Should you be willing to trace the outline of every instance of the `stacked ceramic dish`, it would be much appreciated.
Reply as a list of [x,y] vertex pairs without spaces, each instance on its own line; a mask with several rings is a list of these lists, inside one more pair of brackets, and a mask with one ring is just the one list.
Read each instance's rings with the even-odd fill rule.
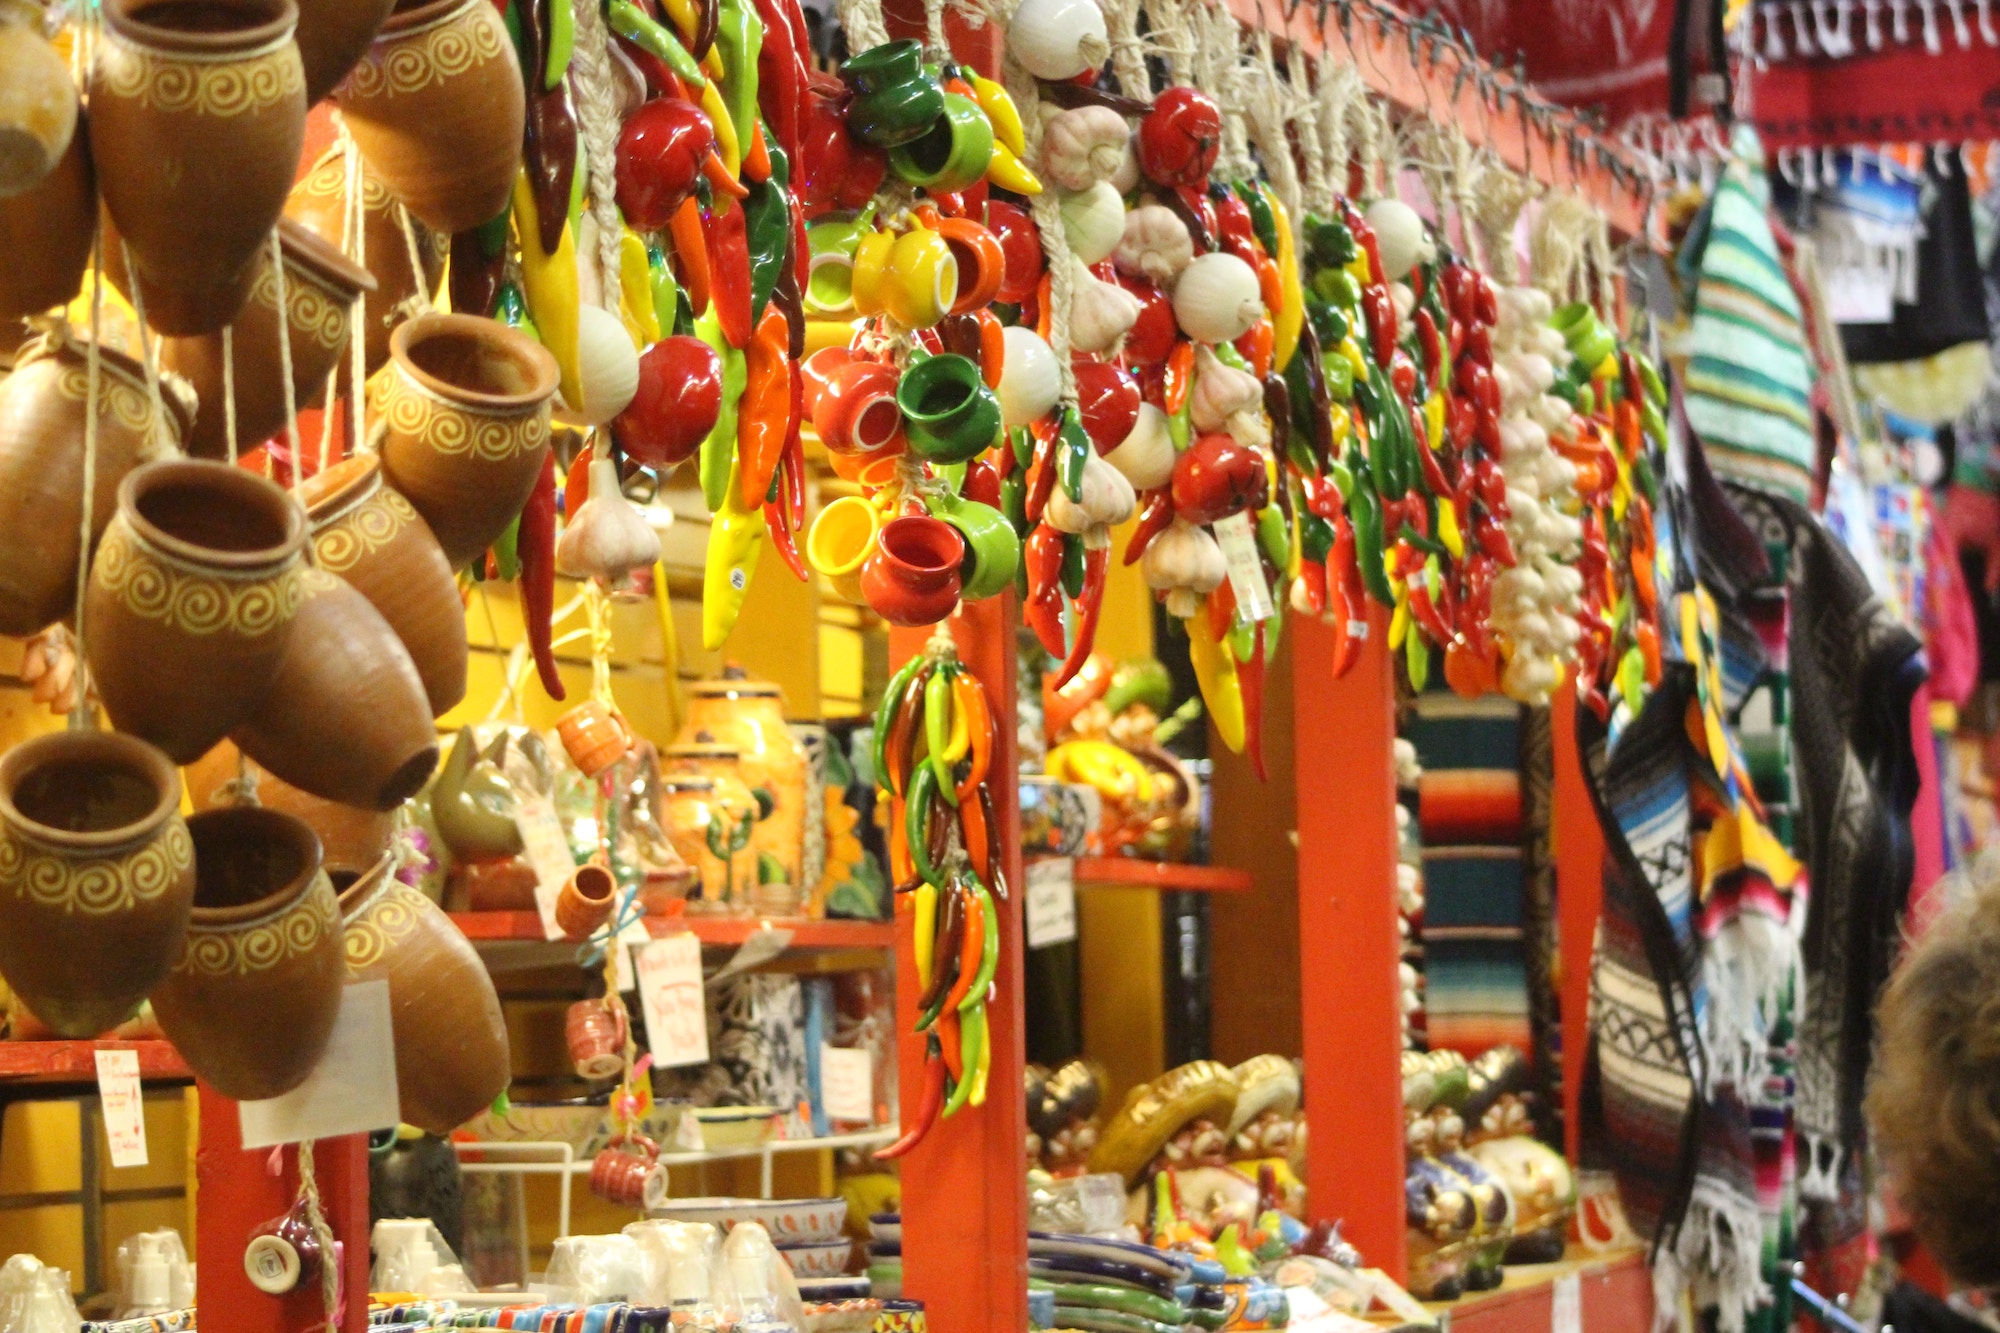
[[696,1198],[675,1200],[648,1215],[674,1221],[712,1223],[726,1231],[740,1223],[754,1222],[764,1226],[801,1285],[801,1295],[814,1300],[836,1300],[868,1295],[864,1279],[858,1292],[849,1284],[837,1284],[827,1289],[834,1294],[808,1293],[805,1287],[844,1278],[853,1248],[844,1230],[848,1211],[846,1200],[836,1197],[780,1200],[761,1200],[730,1198]]
[[888,1299],[900,1297],[902,1289],[901,1222],[899,1213],[878,1213],[869,1217],[868,1274],[875,1295]]
[[1182,1328],[1281,1327],[1286,1314],[1284,1293],[1257,1278],[1231,1278],[1219,1263],[1131,1242],[1081,1235],[1030,1232],[1029,1265],[1031,1292],[1047,1292],[1055,1304],[1054,1327],[1107,1333],[1171,1333]]

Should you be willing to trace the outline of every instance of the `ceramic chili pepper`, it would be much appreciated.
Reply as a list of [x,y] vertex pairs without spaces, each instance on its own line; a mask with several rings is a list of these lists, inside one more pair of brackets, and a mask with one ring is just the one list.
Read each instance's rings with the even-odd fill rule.
[[578,127],[566,85],[559,85],[552,91],[535,94],[529,98],[525,125],[523,160],[536,201],[539,241],[544,252],[553,252],[560,242],[562,229],[567,223],[574,185],[578,142]]
[[914,1121],[908,1130],[893,1143],[875,1152],[874,1157],[881,1161],[892,1161],[905,1156],[923,1141],[933,1126],[944,1103],[945,1066],[936,1033],[927,1037],[924,1082]]
[[1083,585],[1076,596],[1077,620],[1075,641],[1056,678],[1055,687],[1059,689],[1073,678],[1090,656],[1103,603],[1108,565],[1109,547],[1085,548]]
[[784,270],[788,268],[792,245],[792,219],[791,202],[785,186],[788,165],[780,151],[771,153],[773,171],[770,177],[751,186],[743,203],[749,266],[752,321],[761,320]]
[[495,218],[477,228],[454,234],[450,243],[449,288],[452,310],[490,318],[496,313],[505,274],[506,242],[511,210],[505,210]]
[[1067,647],[1062,619],[1063,597],[1061,573],[1066,542],[1063,532],[1046,525],[1037,525],[1024,544],[1023,562],[1027,583],[1027,592],[1023,607],[1024,618],[1036,634],[1043,648],[1053,657],[1062,658]]
[[1172,525],[1174,511],[1170,488],[1162,486],[1145,492],[1137,523],[1127,542],[1123,562],[1127,566],[1137,564],[1156,537]]
[[613,31],[662,61],[676,78],[693,88],[701,88],[707,81],[695,58],[673,33],[646,14],[634,0],[610,0],[607,10],[607,18]]
[[758,105],[786,155],[796,160],[800,145],[803,100],[805,95],[806,69],[804,57],[795,44],[794,30],[783,11],[783,0],[755,0],[755,12],[763,31],[756,62],[758,79]]
[[1255,268],[1265,252],[1258,240],[1249,205],[1235,191],[1219,186],[1211,186],[1208,197],[1216,220],[1216,240],[1220,248]]
[[1336,645],[1332,666],[1334,679],[1340,679],[1352,669],[1370,632],[1361,574],[1358,563],[1359,553],[1352,519],[1342,510],[1333,518],[1334,540],[1325,562],[1328,607],[1336,627]]
[[761,506],[768,498],[783,450],[790,417],[792,366],[788,356],[788,337],[784,318],[777,310],[767,310],[746,352],[743,390],[737,415],[736,451],[742,504],[747,507]]
[[556,464],[553,450],[545,453],[541,471],[520,516],[517,547],[521,566],[521,598],[526,634],[544,690],[558,702],[567,696],[553,656],[550,621],[553,605],[556,522]]
[[722,334],[732,348],[745,349],[753,333],[751,276],[745,210],[733,200],[719,197],[701,219],[712,287],[711,294]]
[[723,502],[712,515],[705,553],[703,584],[702,621],[704,647],[710,651],[719,649],[733,629],[759,560],[766,534],[762,505],[744,506],[740,501],[735,467],[725,477]]

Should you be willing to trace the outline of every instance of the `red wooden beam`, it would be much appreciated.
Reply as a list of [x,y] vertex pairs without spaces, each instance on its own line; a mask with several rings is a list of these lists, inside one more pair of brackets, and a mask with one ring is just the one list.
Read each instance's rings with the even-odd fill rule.
[[1575,719],[1576,705],[1572,678],[1567,679],[1551,705],[1553,764],[1552,820],[1557,879],[1558,989],[1566,1152],[1572,1162],[1578,1160],[1580,1144],[1580,1100],[1587,1047],[1592,954],[1602,903],[1602,871],[1605,846],[1578,753]]

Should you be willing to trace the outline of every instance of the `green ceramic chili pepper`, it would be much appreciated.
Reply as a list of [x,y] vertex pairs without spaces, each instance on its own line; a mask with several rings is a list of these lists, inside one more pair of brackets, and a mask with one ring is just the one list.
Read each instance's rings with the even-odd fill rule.
[[1081,596],[1086,574],[1086,552],[1080,535],[1064,533],[1063,538],[1063,553],[1060,580],[1064,592],[1073,600]]
[[960,1030],[961,1068],[964,1073],[941,1114],[943,1118],[949,1118],[965,1105],[976,1082],[975,1071],[986,1040],[985,1009],[981,1006],[963,1013]]
[[1276,220],[1268,202],[1253,183],[1238,181],[1233,186],[1235,192],[1244,202],[1250,214],[1254,231],[1266,254],[1275,257],[1279,249]]
[[1305,561],[1315,564],[1323,564],[1331,550],[1335,539],[1335,529],[1330,521],[1316,514],[1307,514],[1301,526],[1301,555]]
[[1364,585],[1372,597],[1385,607],[1393,607],[1395,599],[1383,562],[1384,546],[1380,500],[1374,486],[1360,482],[1358,476],[1348,498],[1349,512],[1355,533],[1357,566]]
[[750,270],[751,304],[753,329],[761,319],[788,258],[792,232],[790,199],[778,180],[777,163],[783,156],[781,151],[770,148],[773,170],[771,179],[750,184],[748,194],[743,203]]
[[933,671],[925,687],[925,718],[928,765],[935,777],[937,790],[947,803],[956,806],[958,798],[951,771],[952,764],[945,756],[954,704],[952,680],[956,670],[948,665],[943,665]]
[[[519,576],[518,541],[518,529],[519,517],[517,514],[491,546],[497,577],[503,581],[512,582]],[[474,561],[474,568],[478,569],[483,562]]]
[[716,41],[723,63],[722,91],[724,105],[734,124],[739,145],[747,152],[751,144],[757,115],[759,86],[758,59],[762,44],[762,25],[752,6],[741,0],[720,0]]
[[905,835],[910,856],[917,874],[925,881],[943,889],[944,885],[930,858],[929,842],[932,801],[938,791],[936,775],[927,764],[914,769],[909,791],[905,799]]
[[1323,376],[1329,396],[1333,401],[1344,404],[1354,399],[1355,377],[1352,362],[1343,354],[1338,351],[1322,353],[1321,362]]
[[608,11],[609,22],[614,31],[665,62],[673,74],[696,91],[705,86],[707,81],[698,64],[677,38],[662,25],[652,19],[632,0],[611,0]]
[[658,237],[648,238],[646,245],[650,297],[656,321],[663,337],[674,334],[679,308],[679,288],[665,250]]
[[712,513],[721,511],[728,495],[731,467],[736,447],[738,409],[747,379],[747,363],[743,351],[731,345],[723,335],[712,302],[709,311],[696,322],[696,334],[718,352],[722,367],[722,387],[721,406],[715,426],[699,447],[698,471],[705,501]]
[[1423,635],[1413,626],[1406,635],[1404,644],[1407,673],[1413,690],[1421,694],[1427,686],[1430,666],[1430,649]]
[[1290,536],[1285,516],[1275,501],[1258,512],[1256,518],[1256,533],[1260,549],[1276,568],[1283,570],[1289,565],[1290,551]]
[[1180,409],[1168,417],[1168,426],[1170,439],[1177,453],[1184,452],[1189,446],[1192,440],[1191,407],[1194,395],[1190,392],[1184,395]]
[[895,672],[886,687],[876,714],[872,748],[875,781],[878,786],[887,787],[887,747],[895,719],[910,684],[925,665],[927,660],[922,654],[913,657]]
[[1086,466],[1093,453],[1093,448],[1076,412],[1065,407],[1058,426],[1058,480],[1072,503],[1081,503],[1083,479]]
[[574,13],[568,0],[548,0],[549,25],[546,40],[546,58],[543,76],[543,91],[552,92],[560,86],[567,71],[574,47],[575,37]]
[[1232,342],[1220,342],[1212,345],[1211,349],[1219,361],[1225,365],[1238,370],[1249,372],[1250,368],[1247,361]]

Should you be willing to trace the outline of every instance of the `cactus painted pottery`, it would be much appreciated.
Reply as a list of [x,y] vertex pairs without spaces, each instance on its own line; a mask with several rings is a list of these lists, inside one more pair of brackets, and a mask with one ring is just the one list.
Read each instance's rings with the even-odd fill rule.
[[[40,339],[19,352],[13,372],[0,384],[0,634],[28,635],[74,613],[83,499],[84,445],[89,406],[89,348],[65,337]],[[169,408],[163,420],[154,410],[140,363],[106,347],[99,356],[97,458],[92,499],[92,531],[101,536],[116,511],[119,483],[141,461],[173,452],[190,424],[177,393],[162,395]]]
[[323,862],[330,875],[346,872],[356,876],[374,865],[389,848],[395,831],[391,814],[328,801],[286,783],[240,752],[234,741],[225,740],[182,771],[194,813],[247,803],[239,786],[239,771],[254,790],[257,805],[297,817],[308,825],[321,841]]
[[303,69],[293,35],[298,10],[292,0],[110,0],[91,82],[89,109],[90,148],[106,205],[132,254],[148,323],[162,334],[187,335],[216,331],[231,321],[249,289],[250,264],[280,213],[297,170],[307,108]]
[[382,979],[388,981],[402,1121],[444,1135],[487,1108],[509,1085],[511,1065],[507,1033],[494,985],[480,958],[455,925],[427,897],[394,877],[394,858],[385,857],[339,892],[347,975],[351,981]]
[[334,90],[368,51],[393,7],[393,0],[298,0],[297,44],[303,66],[307,103],[313,105]]
[[[281,217],[278,224],[283,261],[284,291],[294,403],[300,409],[321,406],[329,372],[342,363],[348,349],[350,313],[354,297],[373,289],[375,279],[301,224]],[[286,421],[283,362],[278,345],[278,280],[267,250],[251,260],[254,273],[250,295],[231,326],[237,443],[245,452],[281,429]],[[226,457],[226,417],[223,337],[218,333],[162,341],[161,365],[186,377],[196,390],[199,406],[186,449],[199,457]]]
[[158,744],[175,762],[191,763],[247,717],[275,678],[305,594],[299,571],[306,524],[298,505],[272,482],[240,468],[195,459],[147,463],[127,476],[118,491],[118,509],[96,553],[86,598],[88,664],[113,725]]
[[[370,375],[389,359],[389,337],[395,327],[409,317],[408,304],[421,288],[426,297],[436,294],[444,260],[427,227],[412,228],[423,269],[421,281],[411,266],[409,245],[404,235],[395,198],[365,161],[357,163],[363,214],[361,244],[364,264],[375,280],[375,287],[364,299],[365,368]],[[284,211],[332,246],[343,247],[346,240],[347,159],[343,151],[337,147],[321,158],[293,188]]]
[[688,688],[687,713],[676,743],[698,746],[697,735],[705,732],[717,744],[737,751],[736,774],[753,793],[769,797],[769,813],[753,829],[750,845],[753,852],[770,853],[784,868],[791,884],[801,883],[806,798],[807,756],[785,721],[782,691],[775,683],[748,679],[741,666],[726,664],[721,678],[694,683]]
[[337,1015],[346,972],[339,907],[322,865],[319,841],[302,821],[276,811],[249,807],[200,813],[187,820],[195,849],[196,887],[184,951],[151,1000],[162,1028],[196,1075],[229,1098],[253,1101],[278,1096],[302,1083],[324,1051]]
[[0,198],[0,251],[9,261],[0,267],[0,320],[17,318],[67,303],[78,293],[89,258],[95,217],[95,189],[86,128],[80,121],[66,151],[48,173],[25,191]]
[[386,480],[423,516],[455,570],[485,550],[521,511],[539,473],[549,438],[550,403],[559,379],[554,356],[530,336],[488,319],[458,314],[426,314],[398,327],[391,338],[393,368],[372,385],[375,413],[387,423],[381,453]]
[[364,158],[414,217],[439,231],[453,233],[476,227],[498,215],[507,205],[520,162],[526,106],[522,74],[500,12],[485,0],[399,0],[368,52],[342,85],[336,98]]
[[15,993],[60,1036],[87,1039],[126,1021],[166,974],[182,948],[194,891],[194,848],[179,812],[181,780],[166,756],[137,738],[106,732],[62,731],[27,740],[0,758],[0,970]]
[[662,822],[674,848],[699,877],[698,886],[689,889],[688,900],[709,910],[726,910],[737,903],[747,904],[756,879],[756,859],[749,842],[760,810],[749,790],[730,770],[734,751],[724,751],[730,758],[709,759],[718,747],[672,747],[666,757],[667,768],[660,778]]
[[299,497],[306,506],[318,566],[348,582],[374,605],[402,641],[422,679],[433,717],[457,705],[465,696],[468,648],[462,605],[449,562],[429,528],[405,498],[383,482],[381,460],[374,454],[359,454],[310,477],[300,486]]

